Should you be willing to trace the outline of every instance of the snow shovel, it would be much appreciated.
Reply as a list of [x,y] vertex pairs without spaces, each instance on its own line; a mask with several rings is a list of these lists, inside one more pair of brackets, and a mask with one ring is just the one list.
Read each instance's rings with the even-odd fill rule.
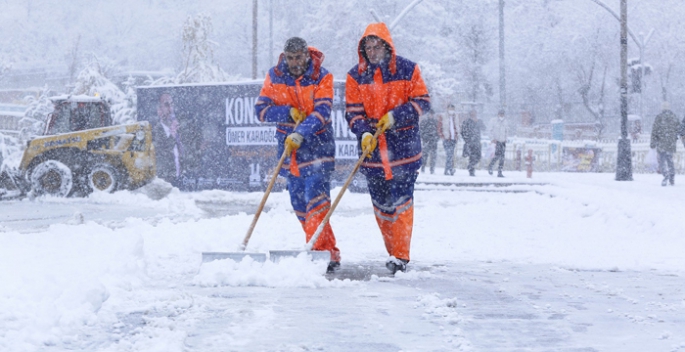
[[[257,222],[265,205],[267,199],[274,185],[280,171],[284,163],[285,158],[290,154],[290,150],[286,147],[276,167],[269,183],[245,237],[240,247],[238,252],[202,252],[202,262],[209,262],[214,260],[229,259],[233,260],[237,262],[242,260],[246,257],[250,257],[257,262],[266,262],[266,254],[262,253],[253,253],[245,252],[246,247],[250,239]],[[299,124],[300,123],[295,123],[295,129]]]
[[[328,212],[309,241],[305,245],[304,250],[273,250],[269,251],[270,260],[277,262],[285,258],[289,258],[296,257],[303,253],[307,253],[313,261],[330,261],[330,251],[312,251],[311,249],[316,242],[337,206],[346,190],[363,162],[370,152],[371,151],[364,150],[354,167],[336,198],[332,204]],[[378,129],[373,137],[377,139],[378,137],[383,131]]]

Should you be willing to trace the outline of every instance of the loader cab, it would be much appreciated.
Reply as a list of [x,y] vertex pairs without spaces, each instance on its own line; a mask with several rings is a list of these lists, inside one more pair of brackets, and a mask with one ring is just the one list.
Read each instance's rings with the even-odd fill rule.
[[99,97],[82,96],[73,96],[59,96],[51,99],[54,104],[54,111],[48,115],[46,126],[44,133],[45,136],[111,126],[112,120],[109,104],[103,99]]

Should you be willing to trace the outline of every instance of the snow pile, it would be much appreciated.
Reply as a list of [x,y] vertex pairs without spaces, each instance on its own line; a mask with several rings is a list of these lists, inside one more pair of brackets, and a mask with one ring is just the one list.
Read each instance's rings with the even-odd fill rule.
[[268,260],[264,263],[256,262],[248,257],[239,262],[228,259],[203,263],[197,276],[193,278],[193,283],[200,286],[251,286],[274,287],[299,287],[308,288],[341,287],[355,285],[348,280],[344,281],[337,280],[329,281],[324,276],[328,262],[312,261],[303,253],[297,257],[281,259],[277,264]]
[[29,346],[48,346],[69,342],[75,332],[98,321],[98,312],[113,292],[131,290],[145,280],[145,265],[143,261],[143,242],[141,236],[134,234],[116,234],[111,230],[92,223],[77,226],[52,225],[47,233],[21,234],[13,232],[0,233],[0,270],[2,277],[0,288],[0,350],[33,349]]
[[[200,218],[203,214],[202,210],[195,205],[195,201],[191,195],[181,192],[163,180],[155,179],[151,183],[132,191],[125,190],[113,193],[99,192],[95,192],[88,195],[89,202],[101,205],[113,205],[130,207],[133,205],[137,208],[158,209],[163,209],[171,214],[172,219],[182,220],[186,221],[190,218],[195,219]],[[56,198],[50,200],[53,202],[79,202],[78,200],[64,199]]]

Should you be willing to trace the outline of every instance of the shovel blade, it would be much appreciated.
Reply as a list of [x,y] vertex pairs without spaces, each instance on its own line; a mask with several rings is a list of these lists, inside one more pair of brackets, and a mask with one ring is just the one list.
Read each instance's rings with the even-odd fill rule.
[[243,260],[244,258],[249,257],[256,262],[260,262],[262,263],[266,261],[266,254],[262,253],[235,252],[202,252],[202,263],[210,262],[216,260],[230,259],[234,261],[239,262]]
[[325,261],[327,264],[330,260],[331,255],[329,251],[316,251],[294,250],[269,250],[269,256],[270,260],[274,262],[278,262],[283,259],[288,258],[294,258],[304,253],[311,258],[312,261]]

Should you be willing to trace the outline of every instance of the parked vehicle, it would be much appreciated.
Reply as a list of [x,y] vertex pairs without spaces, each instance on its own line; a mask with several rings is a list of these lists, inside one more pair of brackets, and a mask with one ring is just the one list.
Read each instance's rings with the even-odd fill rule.
[[69,95],[51,98],[56,108],[47,117],[46,126],[43,136],[34,138],[28,142],[18,169],[14,170],[1,170],[0,179],[0,198],[19,197],[32,192],[36,195],[46,194],[63,197],[74,196],[84,196],[92,192],[111,192],[121,189],[132,189],[145,185],[155,177],[155,161],[150,124],[144,121],[125,125],[113,125],[109,105],[105,100],[99,97]]

